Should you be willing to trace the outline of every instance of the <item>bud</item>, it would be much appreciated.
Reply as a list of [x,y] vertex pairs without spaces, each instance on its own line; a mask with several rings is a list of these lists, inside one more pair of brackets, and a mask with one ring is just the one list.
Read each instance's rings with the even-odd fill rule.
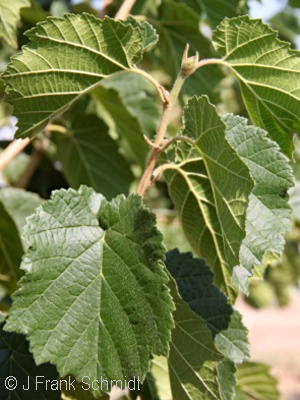
[[195,56],[188,57],[188,55],[189,45],[187,44],[182,58],[181,69],[181,74],[185,77],[187,77],[191,75],[198,67],[199,59],[199,55],[197,51],[195,55]]

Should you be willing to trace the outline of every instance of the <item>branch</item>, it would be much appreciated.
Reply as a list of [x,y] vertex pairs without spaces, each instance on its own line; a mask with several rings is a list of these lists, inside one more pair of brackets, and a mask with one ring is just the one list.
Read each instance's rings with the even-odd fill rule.
[[120,8],[116,14],[114,18],[115,19],[121,19],[126,20],[136,0],[124,0],[121,7]]
[[14,158],[31,142],[33,138],[26,138],[24,139],[19,139],[15,140],[9,144],[1,154],[0,157],[0,171],[1,171],[8,165],[10,161]]

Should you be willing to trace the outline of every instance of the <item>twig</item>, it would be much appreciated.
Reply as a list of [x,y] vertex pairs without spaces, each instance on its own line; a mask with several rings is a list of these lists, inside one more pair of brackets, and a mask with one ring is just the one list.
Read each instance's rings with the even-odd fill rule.
[[162,152],[174,142],[177,141],[184,141],[190,143],[192,145],[196,144],[194,143],[196,142],[192,139],[188,137],[182,136],[175,136],[169,139],[166,139],[163,144],[160,148],[160,152]]
[[182,86],[186,78],[192,74],[199,68],[205,65],[210,64],[220,63],[223,61],[216,59],[210,59],[199,61],[199,57],[198,53],[190,57],[188,56],[189,46],[187,43],[182,59],[181,69],[175,82],[170,95],[166,96],[164,104],[164,109],[154,143],[151,145],[152,149],[150,153],[149,159],[138,187],[137,192],[139,195],[143,196],[148,187],[152,184],[153,173],[159,154],[169,145],[176,140],[184,140],[194,144],[191,138],[183,138],[178,136],[171,139],[165,140],[164,138],[170,118],[171,112],[180,92]]
[[114,18],[115,19],[121,19],[126,20],[132,8],[136,1],[137,0],[124,0],[120,8],[116,14]]
[[142,196],[150,185],[152,181],[151,180],[152,174],[156,164],[159,155],[161,151],[161,148],[164,144],[164,138],[170,118],[171,112],[176,101],[181,88],[185,80],[185,76],[180,71],[170,94],[170,100],[164,104],[164,110],[161,119],[159,127],[157,133],[156,138],[153,144],[152,148],[147,165],[144,172],[137,190],[137,193]]
[[23,139],[19,139],[15,140],[8,145],[5,150],[1,153],[0,158],[0,171],[1,171],[8,165],[10,161],[18,155],[32,140],[32,138],[27,138]]

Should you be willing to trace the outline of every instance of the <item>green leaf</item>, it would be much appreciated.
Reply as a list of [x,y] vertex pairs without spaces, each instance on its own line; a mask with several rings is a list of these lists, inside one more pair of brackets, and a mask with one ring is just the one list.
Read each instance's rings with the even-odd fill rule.
[[[61,400],[60,390],[54,390],[54,386],[51,388],[49,382],[52,382],[55,386],[55,382],[58,382],[58,375],[53,365],[47,364],[36,366],[33,358],[28,349],[28,343],[23,335],[3,331],[3,321],[0,325],[0,386],[1,400],[19,399],[26,400]],[[5,386],[5,381],[8,377],[12,377],[16,378],[17,386],[14,390],[7,390]],[[6,383],[12,385],[14,382],[12,378]],[[35,382],[43,382],[37,384],[37,387]],[[49,381],[46,386],[46,380]]]
[[81,113],[77,114],[73,114],[67,133],[53,132],[51,136],[57,146],[57,158],[61,161],[63,172],[69,185],[77,190],[81,184],[89,185],[109,199],[121,193],[128,194],[130,184],[133,180],[133,176],[129,165],[120,153],[116,142],[109,136],[107,126],[99,119],[94,115]]
[[[44,200],[40,198],[37,194],[26,191],[22,189],[16,188],[8,187],[0,189],[0,200],[3,204],[6,210],[10,216],[13,220],[18,230],[20,236],[22,235],[23,229],[26,223],[26,218],[33,213],[38,206],[42,204]],[[26,251],[29,245],[26,240],[22,240],[23,247]]]
[[246,210],[248,205],[248,198],[253,187],[253,183],[250,177],[248,169],[235,153],[225,138],[225,126],[214,107],[208,102],[207,97],[190,99],[184,111],[184,134],[194,140],[194,146],[187,149],[180,144],[176,147],[186,150],[181,155],[180,164],[171,163],[166,165],[165,173],[170,195],[181,218],[183,229],[194,251],[211,267],[215,274],[214,283],[234,301],[235,291],[231,279],[233,268],[239,264],[239,250],[245,235]]
[[193,257],[191,253],[181,253],[176,249],[167,253],[165,262],[169,271],[176,281],[180,295],[185,302],[189,305],[191,309],[203,319],[215,339],[215,345],[228,359],[235,363],[240,363],[249,357],[249,345],[247,337],[248,330],[243,326],[241,315],[231,307],[225,295],[216,287],[212,284],[213,279],[213,275],[211,271],[202,260]]
[[141,399],[146,400],[168,400],[172,399],[172,396],[170,384],[168,364],[168,359],[163,356],[155,356],[151,363],[151,368],[142,386],[141,391],[137,392]]
[[176,249],[167,252],[165,263],[171,275],[176,281],[179,292],[182,298],[196,314],[203,318],[207,326],[210,330],[213,337],[220,331],[228,327],[233,310],[226,297],[217,287],[213,285],[213,274],[208,266],[206,266],[204,261],[193,257],[192,253],[181,253]]
[[125,141],[124,146],[126,153],[143,166],[148,152],[149,148],[144,138],[144,134],[151,138],[156,132],[160,117],[160,110],[154,100],[152,88],[146,80],[136,73],[122,72],[114,75],[102,81],[101,85],[92,93],[93,97],[96,101],[97,115],[104,120],[110,128],[112,134],[118,136]]
[[299,8],[300,8],[300,5],[298,0],[288,0],[288,5],[292,7]]
[[123,21],[124,24],[130,24],[131,26],[139,28],[139,29],[142,33],[142,38],[143,48],[145,51],[148,47],[153,45],[157,43],[158,39],[158,35],[157,35],[155,30],[152,25],[151,25],[146,21],[141,22],[131,16],[129,16],[126,21]]
[[217,350],[211,337],[210,332],[205,323],[198,315],[194,313],[184,301],[179,296],[174,282],[171,280],[169,284],[176,308],[174,314],[175,328],[172,332],[172,339],[170,344],[169,367],[171,387],[173,398],[175,400],[214,399],[220,399],[217,377],[217,368],[218,364],[222,359],[222,355]]
[[241,290],[247,291],[247,277],[252,275],[253,267],[260,265],[268,253],[281,253],[284,247],[285,240],[284,235],[290,228],[291,211],[287,199],[287,191],[293,184],[293,173],[287,158],[281,153],[278,145],[267,137],[266,131],[247,125],[247,119],[238,116],[228,115],[223,119],[226,123],[226,138],[239,156],[248,167],[255,186],[249,200],[246,227],[247,234],[240,249],[240,264],[235,270],[234,281]]
[[255,125],[259,126],[265,129],[273,140],[279,144],[283,152],[291,158],[293,149],[291,138],[291,130],[300,133],[299,107],[300,93],[298,82],[300,75],[300,52],[291,50],[288,43],[280,41],[277,37],[277,33],[259,19],[251,19],[247,16],[230,19],[225,19],[214,33],[213,38],[215,48],[223,58],[222,63],[230,68],[239,81],[244,101],[249,114]]
[[225,16],[231,18],[236,16],[242,13],[245,14],[248,12],[248,7],[244,0],[233,0],[229,1],[225,0],[215,0],[212,2],[209,0],[201,0],[205,7],[205,11],[207,15],[207,17],[210,22],[211,26],[215,27],[223,20]]
[[111,89],[100,86],[93,91],[93,97],[96,101],[96,111],[98,116],[104,120],[109,127],[111,132],[117,134],[120,138],[124,139],[124,146],[122,146],[126,153],[127,158],[131,159],[144,166],[145,162],[145,158],[149,148],[143,136],[143,132],[140,124],[138,120],[128,109],[122,100],[120,95],[115,89]]
[[[181,67],[182,58],[187,42],[190,46],[190,54],[193,55],[198,51],[201,57],[208,58],[214,57],[216,54],[210,41],[201,34],[199,26],[200,24],[200,17],[196,12],[183,2],[177,2],[173,0],[164,0],[161,4],[158,17],[148,19],[156,29],[159,35],[159,41],[157,46],[160,50],[160,56],[159,61],[174,81]],[[204,93],[209,94],[212,101],[217,99],[216,92],[216,88],[223,76],[224,76],[219,67],[210,65],[197,71],[188,78],[185,83],[182,91],[188,95],[200,94]]]
[[23,248],[17,228],[13,220],[6,210],[1,201],[0,202],[0,275],[0,284],[10,293],[14,292],[17,288],[17,282],[22,275],[20,268],[21,258],[23,254]]
[[20,20],[20,9],[26,7],[30,7],[30,0],[15,0],[12,2],[5,0],[0,0],[0,37],[4,38],[7,44],[12,47],[16,49],[18,48],[17,35],[16,29],[17,25]]
[[242,322],[242,316],[235,309],[231,316],[229,324],[227,329],[222,331],[217,334],[215,339],[215,343],[219,351],[221,351],[228,359],[236,364],[242,363],[244,361],[249,358],[250,354],[249,349],[248,335],[248,331]]
[[236,375],[238,388],[244,395],[244,400],[279,400],[279,393],[276,387],[277,383],[275,378],[270,375],[269,371],[270,367],[266,365],[258,363],[244,363],[239,366],[238,367]]
[[[113,89],[117,91],[122,102],[132,116],[136,117],[141,127],[143,133],[149,137],[153,137],[157,130],[161,115],[161,108],[155,101],[156,90],[154,93],[152,84],[142,76],[136,73],[130,72],[122,72],[113,75],[101,82],[101,86],[107,89]],[[113,115],[113,109],[111,111]]]
[[300,22],[298,17],[293,8],[288,7],[271,17],[269,21],[273,28],[274,28],[280,32],[280,36],[286,39],[291,42],[295,42],[296,36],[300,34]]
[[[56,365],[61,376],[72,373],[79,382],[85,376],[93,379],[120,380],[124,383],[133,377],[143,380],[148,370],[151,354],[167,354],[171,330],[173,326],[172,314],[173,304],[166,284],[168,279],[163,267],[164,248],[162,244],[162,236],[155,227],[155,217],[142,204],[142,198],[136,195],[126,198],[120,195],[110,203],[90,188],[81,187],[77,193],[74,189],[55,191],[51,200],[44,203],[29,219],[24,234],[31,247],[23,261],[22,268],[29,272],[19,281],[20,288],[15,297],[5,329],[27,334],[36,363],[49,361]],[[94,395],[100,395],[100,390],[93,390]]]
[[113,20],[107,17],[102,21],[91,14],[65,14],[63,18],[50,17],[26,33],[31,42],[22,48],[22,53],[13,57],[11,62],[2,76],[8,93],[6,101],[14,106],[14,114],[19,119],[17,137],[33,136],[45,127],[50,119],[66,110],[70,104],[80,96],[98,85],[100,80],[118,71],[133,69],[134,64],[141,60],[143,49],[143,41],[141,31],[129,25],[125,26],[122,22]]
[[235,396],[235,389],[236,381],[235,376],[236,368],[233,362],[232,362],[227,359],[225,359],[219,363],[218,368],[218,380],[220,388],[221,400],[230,400],[235,399],[234,394]]

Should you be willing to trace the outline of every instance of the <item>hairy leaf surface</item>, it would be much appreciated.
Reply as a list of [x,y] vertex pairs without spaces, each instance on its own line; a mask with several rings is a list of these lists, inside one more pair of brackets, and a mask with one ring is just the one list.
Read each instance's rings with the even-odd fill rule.
[[[161,235],[155,227],[155,217],[142,204],[140,196],[120,196],[109,202],[89,188],[81,187],[78,192],[71,189],[54,192],[51,200],[44,203],[28,221],[25,236],[32,246],[23,261],[23,268],[28,272],[20,282],[20,290],[16,293],[5,330],[27,334],[37,364],[48,361],[55,364],[61,376],[72,373],[79,382],[85,376],[93,379],[122,380],[137,377],[143,380],[148,370],[150,353],[167,355],[170,334],[173,324],[172,316],[173,304],[166,285],[168,278],[162,267],[164,252]],[[93,394],[99,394],[100,390],[95,390]]]
[[193,257],[192,253],[181,253],[176,249],[169,251],[166,255],[166,265],[170,273],[176,281],[180,295],[193,311],[203,318],[214,337],[220,331],[228,327],[233,310],[226,297],[217,287],[213,285],[213,274],[210,269],[203,260]]
[[89,185],[109,199],[121,193],[128,194],[129,188],[133,178],[129,165],[119,151],[117,143],[109,136],[107,126],[99,119],[94,115],[82,114],[73,115],[67,133],[53,132],[52,137],[57,146],[57,157],[61,161],[64,175],[71,187],[78,189],[81,184]]
[[17,39],[17,35],[16,28],[17,30],[17,25],[20,19],[20,9],[26,7],[30,7],[30,0],[13,0],[15,1],[0,0],[0,37],[3,37],[9,46],[16,48],[18,47]]
[[120,21],[115,21],[108,17],[102,21],[92,15],[85,13],[81,15],[75,14],[65,14],[63,18],[51,17],[27,32],[30,41],[22,50],[22,54],[15,55],[2,76],[8,93],[7,101],[14,106],[14,114],[19,118],[17,137],[32,136],[42,130],[53,116],[64,111],[76,98],[98,85],[100,80],[116,72],[124,70],[131,70],[137,62],[141,59],[143,51],[143,40],[141,30],[130,25],[125,25]]
[[285,154],[291,157],[293,148],[291,138],[291,130],[300,133],[299,103],[300,97],[300,51],[291,50],[289,44],[278,39],[275,31],[257,19],[251,19],[247,16],[230,19],[225,19],[217,29],[213,36],[214,45],[219,54],[223,57],[223,63],[231,69],[239,82],[246,107],[255,125],[259,126],[265,129],[273,140],[277,142]]
[[266,132],[261,129],[248,125],[246,119],[238,116],[228,115],[223,118],[226,123],[226,138],[239,156],[249,168],[251,176],[256,184],[249,199],[246,227],[247,234],[240,249],[240,263],[234,273],[234,281],[241,290],[247,291],[247,277],[252,275],[253,267],[260,265],[267,253],[281,253],[284,247],[285,240],[284,235],[290,228],[291,211],[288,202],[287,190],[293,185],[293,173],[286,156],[281,153],[278,145],[267,137]]
[[169,370],[172,394],[174,400],[214,399],[219,399],[219,387],[217,379],[217,367],[223,356],[216,348],[212,339],[210,332],[202,318],[195,314],[183,300],[178,295],[175,283],[170,280],[171,293],[175,303],[176,309],[174,313],[175,327],[172,333],[172,339],[170,344],[169,365]]
[[253,182],[250,177],[248,169],[236,154],[225,138],[225,126],[215,109],[208,101],[206,97],[190,99],[184,111],[184,127],[183,134],[194,140],[194,145],[189,151],[181,152],[181,162],[168,164],[165,173],[171,197],[181,218],[183,229],[194,250],[213,269],[215,276],[214,281],[233,301],[235,293],[231,280],[233,269],[239,262],[239,252],[241,244],[245,236],[246,211],[248,204],[248,199],[253,187]]
[[[28,348],[28,343],[24,335],[13,333],[3,331],[4,319],[1,315],[0,332],[0,392],[1,400],[21,399],[24,400],[61,400],[61,395],[60,390],[51,390],[49,383],[46,387],[46,380],[58,382],[58,374],[54,366],[48,363],[37,367]],[[14,383],[14,379],[5,380],[9,377],[15,377],[18,386],[13,390],[8,390],[5,386],[5,381],[10,388]],[[36,381],[42,382],[38,384],[38,390],[36,390]]]

